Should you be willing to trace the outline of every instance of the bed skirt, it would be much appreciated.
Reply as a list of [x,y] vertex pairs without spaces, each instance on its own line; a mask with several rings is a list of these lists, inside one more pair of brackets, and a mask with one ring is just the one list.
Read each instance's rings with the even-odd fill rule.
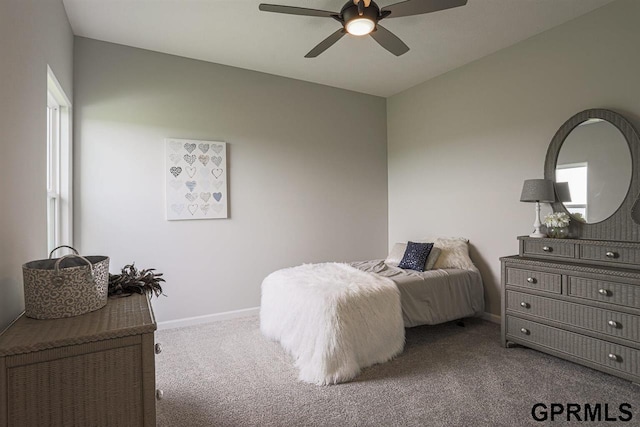
[[265,278],[262,284],[260,327],[263,334],[270,339],[279,341],[285,350],[292,355],[299,370],[299,379],[306,382],[323,385],[345,382],[357,376],[362,368],[387,361],[402,352],[404,345],[404,330],[399,291],[392,280],[370,273],[364,272],[342,263],[324,263],[320,264],[308,264],[276,271]]

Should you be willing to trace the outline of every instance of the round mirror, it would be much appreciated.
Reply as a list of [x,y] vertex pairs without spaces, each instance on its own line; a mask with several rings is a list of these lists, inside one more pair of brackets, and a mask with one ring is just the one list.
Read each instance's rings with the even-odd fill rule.
[[617,211],[625,199],[630,187],[632,175],[632,160],[630,148],[625,137],[619,129],[608,121],[597,118],[591,118],[582,122],[569,133],[561,145],[555,166],[555,176],[557,197],[571,215],[578,220],[587,223],[598,223],[608,218]]

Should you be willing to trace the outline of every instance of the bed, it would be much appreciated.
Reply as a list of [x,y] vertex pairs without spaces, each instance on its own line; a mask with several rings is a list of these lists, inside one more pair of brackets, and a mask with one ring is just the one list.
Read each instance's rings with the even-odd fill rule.
[[423,325],[433,325],[459,319],[481,315],[484,311],[484,296],[482,279],[477,269],[435,269],[422,272],[403,269],[387,264],[383,259],[350,263],[354,268],[389,278],[395,283],[400,292],[403,321],[405,327],[413,327]]
[[[422,325],[433,325],[462,318],[480,315],[484,310],[483,288],[481,276],[469,258],[466,239],[436,239],[437,249],[426,259],[420,261],[425,271],[409,270],[404,262],[409,249],[406,244],[396,243],[387,259],[345,263],[309,264],[278,270],[263,280],[260,315],[260,330],[267,338],[277,341],[293,356],[301,381],[322,385],[334,384],[351,380],[365,367],[390,360],[402,352],[404,345],[404,328]],[[426,245],[408,241],[409,245]]]

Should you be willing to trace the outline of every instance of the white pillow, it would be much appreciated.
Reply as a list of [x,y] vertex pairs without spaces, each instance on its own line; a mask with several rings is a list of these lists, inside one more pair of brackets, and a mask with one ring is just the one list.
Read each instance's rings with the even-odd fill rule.
[[476,270],[476,268],[469,256],[468,247],[468,239],[460,238],[438,238],[434,240],[434,246],[442,250],[441,254],[433,268],[438,269],[454,268],[468,270]]
[[436,236],[429,236],[431,237],[424,238],[418,241],[421,242],[434,242],[437,240],[448,240],[461,241],[466,243],[470,242],[468,241],[470,240],[464,237],[456,237]]
[[385,261],[386,264],[392,266],[397,267],[401,261],[403,257],[406,250],[407,244],[405,243],[395,243]]
[[434,245],[427,259],[424,270],[425,271],[434,269],[434,267],[441,254],[441,249],[436,247]]
[[[403,257],[407,247],[407,243],[395,243],[390,252],[388,256],[385,260],[385,264],[390,266],[397,267],[401,261]],[[433,269],[442,251],[434,245],[426,261],[424,271]]]

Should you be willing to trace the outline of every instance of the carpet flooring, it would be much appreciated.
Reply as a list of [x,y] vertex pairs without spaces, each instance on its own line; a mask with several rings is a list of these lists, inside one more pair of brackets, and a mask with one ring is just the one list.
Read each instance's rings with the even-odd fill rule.
[[[258,316],[157,332],[157,341],[163,343],[163,352],[156,357],[157,387],[164,390],[164,397],[157,405],[158,427],[237,426],[508,426],[549,425],[533,420],[531,413],[533,405],[543,402],[548,407],[553,403],[602,404],[602,422],[566,422],[566,415],[555,418],[553,425],[640,425],[640,387],[627,381],[532,350],[519,347],[508,349],[500,347],[500,326],[478,319],[466,319],[464,328],[452,323],[407,329],[405,351],[392,361],[367,368],[352,382],[331,386],[316,386],[297,381],[297,372],[290,357],[279,345],[264,338],[260,333]],[[609,418],[624,415],[618,410],[621,403],[630,403],[633,418],[628,422],[604,422],[604,405],[608,404]]]

